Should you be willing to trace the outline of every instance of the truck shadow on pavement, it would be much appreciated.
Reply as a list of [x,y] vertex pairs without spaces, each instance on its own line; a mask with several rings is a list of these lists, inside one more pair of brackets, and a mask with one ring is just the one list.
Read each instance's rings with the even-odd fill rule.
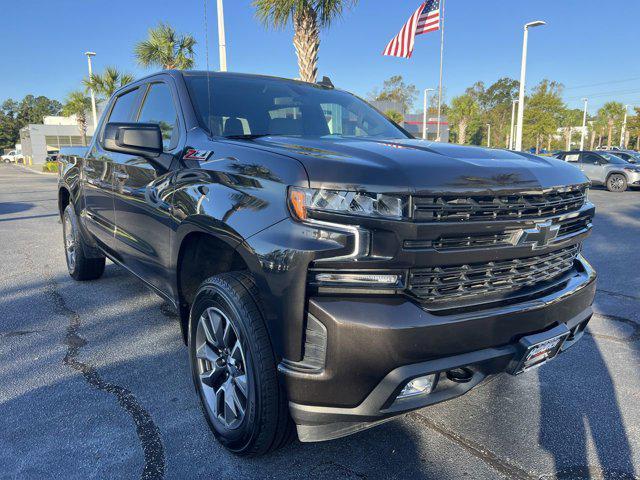
[[0,215],[5,215],[23,212],[31,209],[35,207],[34,203],[24,202],[0,202]]
[[[550,365],[539,370],[541,406],[539,439],[540,445],[552,455],[557,479],[583,479],[596,478],[635,479],[632,451],[626,431],[612,378],[598,345],[592,337],[585,336],[581,348],[588,348],[587,362],[570,352],[562,356],[563,368],[558,371]],[[587,448],[590,435],[600,466],[589,460]]]
[[[0,353],[16,352],[0,373],[10,384],[29,386],[4,391],[0,403],[0,416],[3,433],[0,437],[0,477],[35,478],[203,478],[334,478],[351,479],[374,478],[439,478],[438,452],[418,452],[416,434],[401,421],[394,421],[359,435],[326,443],[308,445],[297,442],[269,456],[256,459],[242,459],[230,454],[217,443],[203,418],[191,380],[187,352],[182,342],[177,319],[169,307],[119,267],[108,265],[104,277],[96,282],[73,283],[65,274],[47,275],[47,266],[41,282],[1,292],[3,312],[16,312],[15,323],[22,331],[5,331],[0,338]],[[38,369],[45,369],[41,375],[33,375]]]
[[[597,200],[615,203],[615,211],[599,209],[595,217],[593,234],[586,244],[586,258],[594,264],[600,276],[595,304],[596,313],[581,343],[577,345],[578,352],[570,351],[557,360],[564,363],[562,370],[556,371],[553,364],[542,368],[539,373],[541,404],[539,442],[553,457],[557,479],[605,478],[636,479],[632,449],[626,430],[616,388],[602,349],[621,344],[628,348],[627,366],[637,373],[635,366],[640,364],[639,320],[620,316],[621,299],[636,305],[631,310],[637,311],[640,303],[638,278],[637,240],[640,236],[640,207],[635,199],[639,196],[632,191],[617,195],[604,192]],[[631,330],[631,334],[623,338],[594,333],[595,324],[604,321],[617,323],[621,330]],[[588,456],[589,435],[592,441],[599,467],[590,463]],[[607,315],[598,312],[612,310],[617,315]],[[625,379],[621,378],[618,383],[624,386]],[[618,286],[622,279],[624,291]],[[624,375],[620,369],[617,374]]]

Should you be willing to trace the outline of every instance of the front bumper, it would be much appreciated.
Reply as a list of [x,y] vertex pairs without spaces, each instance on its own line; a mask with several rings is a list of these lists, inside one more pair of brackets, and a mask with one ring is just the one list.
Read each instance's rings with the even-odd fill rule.
[[[469,391],[488,376],[507,371],[522,354],[520,339],[525,336],[561,328],[571,330],[571,335],[563,346],[563,352],[580,338],[592,314],[591,306],[595,293],[595,272],[583,258],[576,259],[576,267],[558,287],[550,293],[514,304],[477,311],[442,314],[430,313],[408,299],[395,297],[364,298],[360,297],[314,297],[308,300],[308,314],[326,328],[326,349],[323,368],[312,372],[301,363],[284,361],[279,365],[288,389],[291,415],[298,426],[301,441],[319,441],[337,438],[374,425],[400,414],[459,396]],[[404,399],[395,399],[409,380],[432,373],[439,374],[440,381],[432,393]],[[445,372],[463,367],[471,374],[463,384],[446,378]]]

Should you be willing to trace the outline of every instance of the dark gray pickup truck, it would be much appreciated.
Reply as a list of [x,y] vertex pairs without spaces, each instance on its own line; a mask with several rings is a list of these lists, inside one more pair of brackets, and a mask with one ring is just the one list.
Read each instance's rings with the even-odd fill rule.
[[595,208],[588,200],[588,180],[577,168],[561,160],[417,140],[362,100],[325,82],[319,85],[254,75],[167,71],[146,77],[119,90],[111,99],[87,151],[60,154],[59,206],[69,273],[77,280],[95,280],[103,273],[106,257],[128,270],[176,307],[190,356],[193,379],[206,418],[219,441],[236,454],[260,455],[283,445],[297,433],[301,441],[322,441],[347,435],[406,412],[462,395],[490,376],[504,372],[518,374],[541,365],[577,343],[591,317],[596,275],[580,252],[591,227]]

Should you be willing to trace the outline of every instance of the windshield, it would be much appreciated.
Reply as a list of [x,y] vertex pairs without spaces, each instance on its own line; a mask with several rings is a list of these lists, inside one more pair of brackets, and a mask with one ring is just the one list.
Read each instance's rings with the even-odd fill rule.
[[607,159],[610,163],[615,164],[627,164],[628,162],[614,155],[607,153],[601,153],[602,156]]
[[638,163],[638,162],[640,159],[640,155],[639,153],[631,152],[626,152],[629,156],[630,157],[626,160],[629,162],[632,163]]
[[185,74],[186,83],[199,117],[200,122],[212,135],[228,137],[279,135],[302,137],[353,137],[398,139],[408,137],[384,116],[365,102],[348,93],[301,82],[259,77],[223,77],[212,75],[208,86],[206,74]]

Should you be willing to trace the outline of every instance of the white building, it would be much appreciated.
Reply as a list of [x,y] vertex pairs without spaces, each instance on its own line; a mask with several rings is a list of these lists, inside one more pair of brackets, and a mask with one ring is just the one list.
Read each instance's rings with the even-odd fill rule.
[[[70,117],[58,116],[45,116],[42,124],[30,124],[20,129],[20,137],[22,148],[22,152],[27,162],[33,164],[44,164],[48,155],[57,153],[61,147],[76,146],[83,146],[83,141],[81,133],[75,115]],[[95,128],[93,124],[91,112],[87,112],[87,130],[86,143],[90,143]],[[106,102],[98,104],[98,119],[106,106]]]

